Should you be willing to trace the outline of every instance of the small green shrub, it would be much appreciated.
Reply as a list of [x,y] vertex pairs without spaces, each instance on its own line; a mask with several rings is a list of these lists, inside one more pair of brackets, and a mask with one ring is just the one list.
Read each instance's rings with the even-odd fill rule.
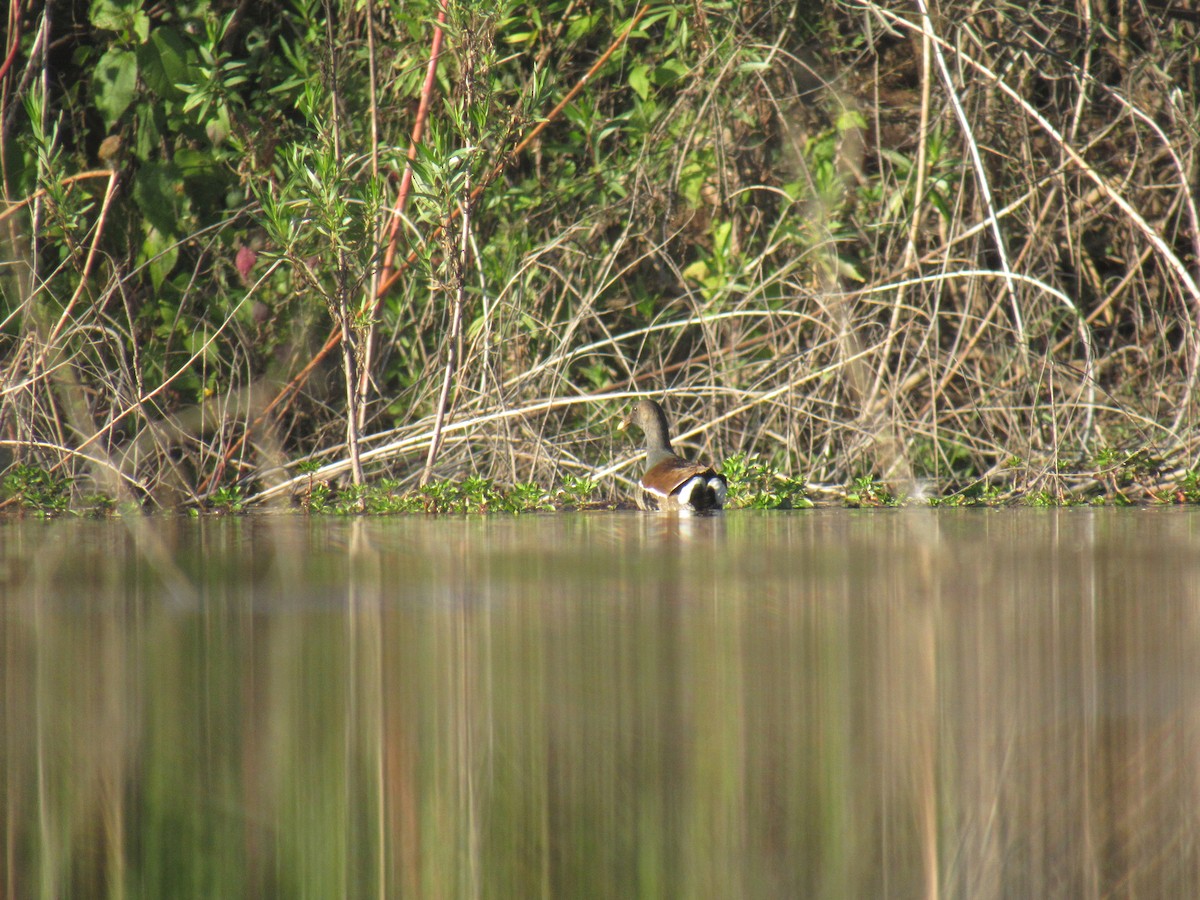
[[594,504],[596,495],[599,490],[599,483],[590,478],[568,474],[563,477],[561,485],[556,493],[556,501],[561,506],[578,508],[587,507]]
[[69,507],[71,479],[39,467],[22,464],[16,464],[2,479],[5,498],[14,498],[19,508],[36,512],[45,515],[51,515],[63,512]]
[[855,478],[851,487],[846,496],[846,504],[853,507],[873,507],[894,506],[898,505],[898,499],[891,491],[887,485],[872,475],[863,475]]
[[725,476],[728,488],[728,505],[733,508],[776,509],[811,508],[813,504],[805,492],[805,483],[802,478],[781,475],[772,465],[761,460],[757,454],[748,455],[740,453],[727,458],[720,468],[720,473]]
[[211,508],[218,512],[229,514],[242,512],[245,508],[245,489],[239,485],[231,485],[218,487],[208,500]]

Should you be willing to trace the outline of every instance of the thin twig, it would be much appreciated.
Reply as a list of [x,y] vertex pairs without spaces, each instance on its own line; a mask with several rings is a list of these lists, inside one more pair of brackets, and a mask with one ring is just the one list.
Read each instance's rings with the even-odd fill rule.
[[[446,343],[446,362],[443,381],[435,410],[435,422],[420,483],[424,485],[430,480],[440,445],[451,389],[462,351],[461,339],[469,240],[470,210],[465,208],[460,218],[461,235],[455,272],[455,292],[451,317],[450,330]],[[468,180],[466,194],[470,194]]]
[[916,0],[921,17],[922,40],[931,47],[945,87],[947,96],[955,113],[970,153],[976,181],[984,208],[987,213],[987,223],[992,232],[993,242],[1004,277],[1004,282],[1011,305],[1014,325],[1018,339],[1018,349],[1028,370],[1028,346],[1024,323],[1008,257],[1006,242],[1001,231],[989,181],[970,122],[963,107],[942,50],[943,41],[935,34],[925,0]]

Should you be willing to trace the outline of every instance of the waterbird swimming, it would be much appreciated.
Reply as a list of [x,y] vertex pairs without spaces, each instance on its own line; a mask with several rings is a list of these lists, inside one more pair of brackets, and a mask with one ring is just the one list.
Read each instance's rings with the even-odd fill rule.
[[639,401],[632,411],[621,423],[622,431],[634,424],[641,429],[645,437],[646,469],[641,479],[637,502],[642,509],[667,509],[697,511],[722,509],[727,493],[726,479],[711,466],[687,460],[675,453],[671,447],[666,416],[661,406],[655,401],[647,398]]

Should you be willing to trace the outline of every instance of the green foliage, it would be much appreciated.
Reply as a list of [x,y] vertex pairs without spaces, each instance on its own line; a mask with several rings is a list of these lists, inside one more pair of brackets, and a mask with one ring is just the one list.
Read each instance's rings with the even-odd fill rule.
[[1184,475],[1179,484],[1177,492],[1181,502],[1194,503],[1200,503],[1200,470],[1194,469],[1190,469]]
[[336,489],[325,482],[311,480],[300,498],[301,507],[311,514],[351,515],[365,513],[369,515],[423,514],[459,514],[519,513],[552,510],[556,508],[545,491],[534,483],[517,483],[506,488],[498,486],[490,479],[472,475],[460,482],[449,480],[436,481],[411,490],[401,490],[398,482],[388,479],[360,486],[350,485]]
[[930,505],[936,507],[993,507],[1002,505],[1005,500],[1005,490],[1001,485],[987,482],[979,482],[963,490],[945,497],[932,497],[929,501]]
[[1036,508],[1051,508],[1059,506],[1059,502],[1051,492],[1043,489],[1029,492],[1023,499],[1024,504]]
[[3,477],[3,491],[6,500],[13,499],[19,508],[45,515],[53,515],[67,511],[70,499],[71,478],[34,466],[17,463]]
[[853,507],[878,507],[897,506],[899,501],[886,484],[878,479],[873,475],[868,474],[855,477],[846,496],[846,504]]
[[245,508],[245,489],[238,485],[223,485],[215,490],[209,499],[209,505],[215,511],[228,514],[242,512]]
[[193,114],[198,120],[207,122],[208,136],[217,144],[228,134],[231,105],[239,103],[235,89],[247,82],[246,61],[233,59],[224,49],[229,29],[234,17],[232,11],[221,20],[211,15],[205,18],[205,36],[196,46],[198,58],[190,73],[195,79],[195,83],[176,82],[174,86],[186,96],[180,111]]
[[307,490],[301,499],[301,506],[310,513],[326,513],[334,511],[333,501],[334,491],[326,482],[315,482],[310,480]]
[[331,502],[333,493],[328,483],[316,480],[314,476],[321,467],[320,461],[313,459],[306,459],[298,462],[296,466],[298,473],[308,475],[305,491],[300,500],[302,508],[311,513],[323,513],[331,511]]
[[896,182],[872,181],[863,188],[863,198],[881,206],[888,220],[906,222],[915,215],[923,204],[927,204],[936,211],[944,224],[949,224],[953,217],[953,197],[962,172],[963,160],[950,151],[944,127],[938,126],[932,130],[926,143],[924,194],[921,199],[914,196],[917,183],[916,159],[910,154],[906,154],[890,149],[881,149],[881,155],[892,168],[896,178]]
[[500,509],[513,513],[540,511],[551,511],[556,508],[546,493],[539,485],[529,482],[520,482],[515,484],[506,492],[501,495]]
[[599,483],[587,477],[581,477],[566,473],[562,479],[562,483],[557,492],[556,499],[558,504],[565,507],[582,508],[590,507],[596,502],[595,498],[600,488]]
[[1200,469],[1192,469],[1186,470],[1172,488],[1159,494],[1157,498],[1161,503],[1200,504]]
[[782,475],[769,463],[761,460],[757,454],[748,455],[739,453],[727,458],[720,468],[720,473],[726,477],[728,490],[727,505],[733,508],[778,509],[811,508],[813,504],[805,493],[805,484],[802,478]]
[[531,483],[517,483],[507,489],[498,488],[490,479],[472,476],[459,483],[449,481],[433,482],[417,490],[411,497],[409,503],[410,507],[419,504],[423,512],[448,514],[485,514],[491,512],[521,513],[554,508],[541,488]]
[[338,491],[332,510],[339,515],[350,515],[373,511],[381,503],[385,504],[390,501],[390,492],[380,492],[377,496],[371,497],[375,492],[366,484],[356,485],[351,483]]
[[133,51],[117,47],[110,47],[100,59],[96,67],[94,84],[95,88],[94,104],[102,116],[107,127],[111,128],[128,108],[133,101],[137,85],[137,56]]
[[728,295],[749,290],[749,285],[737,280],[744,267],[733,243],[734,225],[731,221],[715,221],[711,228],[711,250],[701,258],[684,269],[682,274],[700,285],[702,294],[710,306]]
[[[584,509],[608,506],[596,500],[600,485],[589,478],[567,475],[553,496],[536,483],[518,482],[508,486],[497,485],[492,479],[472,475],[460,481],[440,480],[411,490],[402,490],[397,481],[385,479],[359,487],[349,486],[337,489],[325,482],[310,478],[299,500],[302,509],[313,514],[354,514],[385,515],[418,513],[435,514],[458,514],[523,513],[564,509]],[[320,467],[313,461],[308,461],[299,466],[311,475]]]
[[[116,514],[121,511],[122,504],[112,497],[98,493],[90,493],[82,497],[78,509],[81,514],[93,518],[102,518]],[[124,505],[129,513],[137,514],[141,509],[132,501],[127,501]]]

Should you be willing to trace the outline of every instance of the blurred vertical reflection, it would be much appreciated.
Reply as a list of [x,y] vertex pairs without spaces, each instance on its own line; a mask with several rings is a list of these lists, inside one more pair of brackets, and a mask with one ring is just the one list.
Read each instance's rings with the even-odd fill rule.
[[3,897],[782,897],[1013,897],[1200,896],[1199,517],[1174,511],[826,512],[687,519],[623,514],[510,519],[329,521],[282,517],[153,523],[154,538],[118,523],[11,522],[0,525],[0,675],[2,679]]

